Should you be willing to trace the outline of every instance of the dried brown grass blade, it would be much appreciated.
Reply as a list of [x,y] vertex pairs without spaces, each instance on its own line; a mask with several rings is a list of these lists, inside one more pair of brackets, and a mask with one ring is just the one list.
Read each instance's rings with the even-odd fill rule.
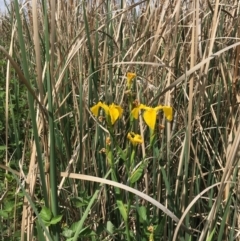
[[215,202],[214,203],[208,216],[201,234],[199,241],[201,241],[205,240],[205,237],[206,233],[209,229],[209,224],[211,228],[212,227],[215,220],[216,214],[217,214],[217,210],[220,204],[220,202],[222,199],[223,192],[226,184],[230,179],[234,167],[236,163],[235,162],[235,158],[240,145],[240,125],[237,130],[233,144],[231,149],[227,156],[227,160],[225,168],[222,175],[221,182],[219,190],[218,195]]
[[[192,68],[190,70],[186,71],[186,73],[181,76],[169,86],[166,88],[161,92],[155,96],[153,100],[150,101],[149,105],[150,105],[155,101],[161,96],[165,94],[168,91],[174,88],[185,80],[185,79],[196,71],[198,70],[212,59],[219,56],[223,53],[230,49],[231,49],[240,45],[240,42],[238,42],[236,43],[226,47],[219,51],[211,55],[207,58],[203,60]],[[125,64],[123,63],[117,63],[120,64]]]
[[[137,190],[126,185],[102,178],[86,175],[74,173],[61,172],[61,177],[66,177],[70,178],[83,180],[95,182],[109,185],[117,187],[124,190],[132,193],[140,197],[149,202],[155,206],[160,209],[168,216],[174,221],[179,224],[179,220],[176,215],[160,203],[156,201],[156,200],[145,194],[144,193]],[[181,226],[183,229],[189,233],[192,233],[192,231],[182,224],[181,225]]]

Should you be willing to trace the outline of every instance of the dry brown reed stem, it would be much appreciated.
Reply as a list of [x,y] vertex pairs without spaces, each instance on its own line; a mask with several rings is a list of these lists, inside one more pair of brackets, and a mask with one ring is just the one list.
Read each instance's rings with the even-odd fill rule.
[[35,16],[31,19],[33,23],[33,37],[34,45],[36,60],[36,71],[37,77],[36,75],[38,87],[40,99],[41,104],[44,105],[44,98],[43,85],[42,74],[41,55],[40,47],[39,34],[39,17],[37,7],[37,1],[32,0],[32,16]]
[[[197,47],[198,43],[198,39],[199,33],[198,35],[199,21],[199,3],[200,2],[197,1],[193,2],[192,20],[193,18],[192,27],[192,32],[191,39],[192,45],[191,43],[190,62],[190,69],[194,67],[196,64],[198,56],[198,49]],[[188,127],[187,125],[188,134],[187,132],[188,138],[188,148],[187,146],[188,154],[188,158],[186,159],[189,159],[190,155],[190,147],[192,144],[191,138],[192,136],[192,126],[195,125],[191,123],[195,121],[192,114],[193,113],[194,99],[193,91],[194,83],[195,76],[193,74],[190,78],[189,85],[189,91],[188,96],[189,100],[188,109]],[[193,195],[194,182],[193,180],[195,175],[196,165],[196,158],[197,157],[193,158],[193,164],[191,174],[192,172],[192,179],[190,188],[189,193],[189,199],[192,201],[194,193]]]

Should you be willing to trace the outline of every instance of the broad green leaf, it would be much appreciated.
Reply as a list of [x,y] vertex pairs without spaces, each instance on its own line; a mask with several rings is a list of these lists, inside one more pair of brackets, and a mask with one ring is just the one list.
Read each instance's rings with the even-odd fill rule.
[[77,227],[78,226],[80,221],[76,222],[74,222],[71,226],[70,228],[75,234]]
[[10,174],[5,174],[5,178],[6,178],[8,182],[12,183],[12,182],[14,179],[14,177]]
[[74,206],[78,208],[88,205],[89,201],[89,200],[85,198],[73,197],[75,198],[71,198],[71,202],[72,201]]
[[138,181],[141,176],[142,176],[144,169],[146,165],[147,164],[143,163],[131,174],[130,180],[131,184],[133,184]]
[[62,234],[65,238],[69,238],[73,237],[74,233],[71,229],[67,229],[63,231]]
[[111,221],[107,221],[107,231],[111,234],[113,234],[115,229],[115,227]]
[[118,156],[122,159],[124,160],[122,161],[126,161],[127,155],[127,150],[125,150],[127,149],[123,150],[119,147],[117,147]]
[[126,209],[123,204],[123,202],[119,199],[118,198],[117,203],[118,207],[121,214],[125,222],[127,222],[127,213]]
[[140,219],[141,224],[142,223],[146,221],[147,219],[147,211],[145,206],[142,206],[137,209]]
[[8,213],[4,210],[0,210],[0,216],[4,218],[8,218]]
[[46,221],[42,220],[45,226],[48,227],[52,224],[48,221]]
[[52,217],[52,213],[50,209],[44,206],[41,211],[40,213],[40,217],[41,217],[43,221],[48,222],[50,221]]
[[14,209],[15,203],[10,201],[9,201],[5,203],[4,207],[4,211],[9,212],[10,212]]
[[54,217],[53,217],[50,222],[51,224],[55,224],[61,221],[63,215],[58,215]]

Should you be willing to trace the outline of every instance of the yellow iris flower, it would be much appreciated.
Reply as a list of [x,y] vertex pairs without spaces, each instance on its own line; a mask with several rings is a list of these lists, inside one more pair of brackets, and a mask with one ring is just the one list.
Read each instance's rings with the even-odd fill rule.
[[142,137],[138,134],[133,133],[135,132],[131,132],[129,133],[128,133],[127,137],[131,142],[134,146],[135,145],[143,143]]
[[121,107],[121,106],[113,104],[109,105],[106,104],[101,102],[98,102],[97,104],[90,108],[91,112],[97,117],[98,116],[99,108],[101,108],[105,111],[106,115],[110,116],[112,126],[116,121],[116,120],[122,116],[123,110]]
[[127,83],[129,90],[132,84],[133,79],[136,77],[136,74],[131,72],[128,72],[127,75]]
[[154,108],[146,106],[146,105],[141,104],[134,108],[131,113],[135,119],[138,119],[140,109],[141,110],[145,110],[143,114],[143,116],[144,120],[149,127],[153,130],[154,130],[157,116],[157,113],[159,110],[163,110],[165,115],[167,119],[167,120],[171,121],[172,119],[172,107],[168,106],[162,106],[160,105]]

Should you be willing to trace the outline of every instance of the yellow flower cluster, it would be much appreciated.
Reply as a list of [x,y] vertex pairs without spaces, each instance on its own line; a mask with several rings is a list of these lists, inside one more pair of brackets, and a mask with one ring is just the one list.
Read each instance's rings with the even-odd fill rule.
[[146,105],[141,104],[134,108],[131,113],[135,119],[138,119],[140,110],[144,110],[143,116],[144,120],[149,127],[153,130],[154,130],[157,116],[157,112],[160,110],[163,110],[165,115],[167,119],[167,120],[171,121],[172,119],[172,107],[168,106],[162,106],[160,105],[154,108],[146,106]]
[[[154,130],[156,122],[157,114],[158,110],[163,110],[167,120],[171,121],[172,119],[172,107],[168,106],[162,106],[160,105],[154,108],[142,104],[138,104],[138,106],[134,108],[131,112],[132,116],[136,119],[138,119],[139,115],[139,111],[142,110],[144,111],[143,116],[143,118],[146,123],[149,127],[150,129]],[[100,102],[97,103],[97,104],[92,107],[91,106],[91,111],[97,118],[100,107],[104,110],[105,114],[110,117],[111,122],[112,126],[116,121],[116,120],[122,116],[123,110],[120,106],[113,103],[110,105]],[[127,136],[133,145],[141,144],[143,141],[140,135],[130,132]],[[132,81],[136,76],[136,74],[134,73],[129,73],[131,72],[127,73],[127,83],[129,88],[131,87]]]
[[131,142],[134,146],[135,145],[143,143],[143,140],[141,136],[142,135],[136,134],[133,132],[129,132],[131,133],[128,133],[127,137]]
[[129,90],[131,87],[133,79],[137,76],[136,75],[135,73],[128,72],[127,75],[127,83]]
[[114,103],[110,105],[106,105],[105,103],[99,102],[90,109],[93,114],[97,117],[98,116],[98,112],[100,107],[105,111],[106,115],[108,115],[110,116],[112,125],[116,122],[116,120],[122,116],[123,110],[119,105],[115,105]]

